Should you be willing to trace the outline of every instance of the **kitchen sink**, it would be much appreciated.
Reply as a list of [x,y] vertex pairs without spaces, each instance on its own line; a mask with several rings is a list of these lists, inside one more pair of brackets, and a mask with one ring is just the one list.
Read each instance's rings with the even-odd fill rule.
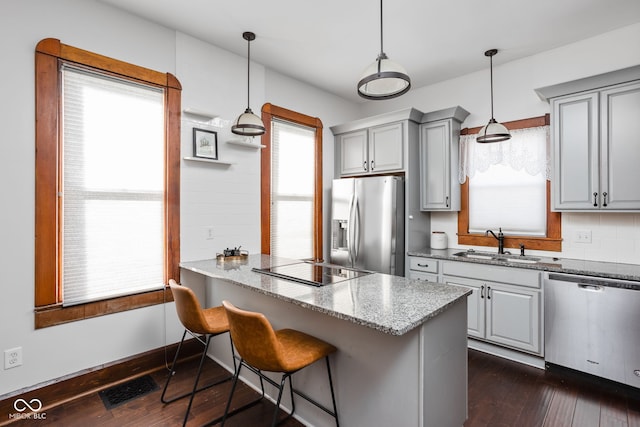
[[508,263],[533,264],[538,263],[541,259],[537,257],[527,256],[523,256],[508,254],[501,254],[488,252],[466,251],[458,252],[453,254],[454,256],[463,258],[496,261]]

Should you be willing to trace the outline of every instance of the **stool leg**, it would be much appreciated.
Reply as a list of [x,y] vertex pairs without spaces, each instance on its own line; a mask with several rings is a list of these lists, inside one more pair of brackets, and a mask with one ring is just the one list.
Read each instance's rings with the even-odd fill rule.
[[233,378],[233,382],[232,386],[227,403],[224,414],[221,421],[221,427],[223,427],[225,423],[227,416],[228,416],[231,403],[233,396],[238,380],[242,366],[242,361],[241,361],[237,368]]
[[331,372],[329,360],[328,356],[325,357],[326,363],[328,376],[331,394],[332,402],[333,404],[334,414],[333,414],[336,421],[336,427],[339,427],[338,415],[333,386]]
[[272,427],[275,427],[277,424],[277,418],[280,406],[280,404],[285,385],[288,374],[284,373],[282,377],[279,388],[279,391],[277,399],[276,406],[273,417],[272,423]]
[[197,387],[201,373],[204,362],[207,355],[207,351],[210,343],[211,336],[207,334],[205,348],[202,354],[198,370],[192,392],[189,401],[185,415],[183,423],[183,427],[186,426],[191,406],[194,398],[197,391]]
[[170,381],[175,373],[175,369],[178,357],[183,343],[187,333],[187,330],[185,329],[181,340],[177,348],[171,367],[170,372],[164,387],[161,397],[161,403],[170,403],[184,396],[179,397],[171,400],[165,400],[165,395]]

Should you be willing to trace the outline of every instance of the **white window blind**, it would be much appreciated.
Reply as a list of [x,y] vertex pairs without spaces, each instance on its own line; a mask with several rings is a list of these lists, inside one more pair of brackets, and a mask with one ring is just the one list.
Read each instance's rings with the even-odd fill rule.
[[271,159],[271,216],[270,247],[271,255],[296,259],[313,258],[313,219],[314,197],[315,155],[315,129],[273,119],[272,124]]
[[63,200],[62,243],[62,272],[63,306],[163,288],[164,264],[164,90],[68,66],[62,68],[63,84],[63,112],[62,195]]
[[489,144],[480,144],[475,141],[476,135],[461,136],[461,159],[460,182],[469,177],[469,233],[484,233],[487,229],[497,230],[500,226],[505,234],[544,237],[546,233],[546,180],[550,178],[549,139],[549,126],[512,130],[511,140]]

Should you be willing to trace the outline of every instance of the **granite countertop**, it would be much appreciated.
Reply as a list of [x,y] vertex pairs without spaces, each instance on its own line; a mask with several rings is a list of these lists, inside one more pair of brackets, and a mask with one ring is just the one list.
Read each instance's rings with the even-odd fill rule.
[[[552,272],[592,276],[601,278],[636,281],[640,281],[640,265],[597,261],[581,260],[567,258],[545,257],[535,256],[541,260],[534,264],[516,263],[512,263],[501,261],[478,259],[473,259],[456,256],[454,254],[460,252],[465,252],[467,249],[458,249],[452,248],[439,250],[427,248],[408,252],[408,256],[417,256],[445,260],[459,261],[502,266],[530,269]],[[517,258],[517,254],[513,257]]]
[[403,335],[438,315],[472,291],[465,288],[436,283],[429,283],[385,274],[375,273],[325,286],[318,287],[281,279],[251,271],[252,268],[263,268],[294,263],[301,261],[256,254],[239,261],[219,261],[215,259],[181,262],[180,267],[209,277],[223,279],[239,286],[295,304],[305,308],[378,330],[389,335]]

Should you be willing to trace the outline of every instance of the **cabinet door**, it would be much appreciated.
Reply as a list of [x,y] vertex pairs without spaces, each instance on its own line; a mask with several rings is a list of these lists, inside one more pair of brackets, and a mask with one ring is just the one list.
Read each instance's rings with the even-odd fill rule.
[[481,281],[463,278],[447,276],[443,276],[442,281],[449,285],[465,287],[472,290],[472,294],[468,295],[467,299],[468,319],[468,335],[474,337],[481,338],[485,338],[485,307],[486,285]]
[[553,204],[554,210],[586,210],[598,209],[600,192],[599,186],[598,123],[598,93],[589,93],[572,96],[557,98],[552,101],[553,150],[554,160],[554,178],[552,182]]
[[364,174],[369,172],[369,167],[367,151],[368,147],[367,140],[367,130],[362,130],[343,134],[338,136],[338,143],[341,153],[341,157],[340,172],[342,176]]
[[451,210],[451,204],[451,131],[450,120],[423,124],[421,130],[419,151],[420,161],[420,192],[421,210]]
[[376,173],[403,169],[404,144],[403,131],[403,123],[393,123],[393,124],[375,127],[369,130],[369,169],[371,173]]
[[602,193],[601,204],[602,208],[611,210],[640,209],[640,168],[638,164],[640,157],[640,83],[618,86],[601,92],[600,98],[601,128],[601,185]]
[[487,282],[486,297],[486,338],[497,343],[540,354],[540,292],[523,288]]

